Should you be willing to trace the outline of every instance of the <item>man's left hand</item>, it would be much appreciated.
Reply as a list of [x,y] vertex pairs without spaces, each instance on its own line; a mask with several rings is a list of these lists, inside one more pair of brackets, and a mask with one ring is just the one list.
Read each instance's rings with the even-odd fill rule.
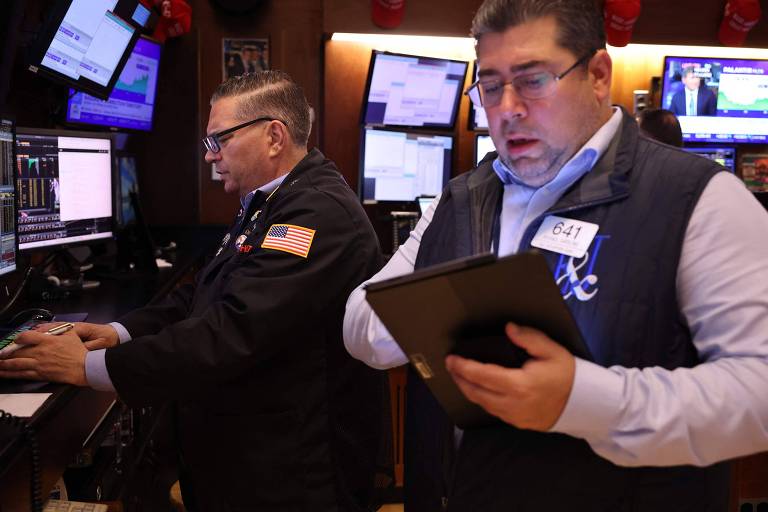
[[555,424],[564,409],[572,388],[575,372],[575,359],[566,349],[536,329],[518,326],[510,323],[506,328],[507,335],[511,341],[528,352],[531,357],[521,368],[515,369],[483,363],[453,355],[446,357],[446,366],[460,389],[469,400],[481,406],[489,413],[518,428],[542,431],[547,431]]
[[52,335],[30,330],[21,333],[15,341],[21,348],[12,353],[8,359],[0,360],[0,377],[61,382],[81,386],[87,386],[85,371],[85,359],[87,350],[78,335],[73,331],[58,335]]

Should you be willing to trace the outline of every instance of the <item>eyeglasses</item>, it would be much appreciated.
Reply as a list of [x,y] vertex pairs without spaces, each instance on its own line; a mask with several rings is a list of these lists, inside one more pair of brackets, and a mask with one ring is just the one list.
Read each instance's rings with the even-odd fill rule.
[[468,96],[476,107],[494,107],[500,104],[503,96],[504,87],[509,84],[513,86],[515,93],[522,98],[530,100],[542,99],[553,94],[556,88],[556,83],[562,79],[580,65],[592,58],[597,50],[593,51],[577,60],[574,64],[562,73],[558,75],[549,71],[542,71],[520,75],[507,82],[497,79],[479,79],[467,88],[464,94]]
[[279,119],[270,117],[260,117],[225,130],[215,133],[204,138],[202,142],[205,149],[214,153],[219,153],[221,150],[222,137],[226,136],[236,131],[261,121],[279,121],[287,126],[287,123]]

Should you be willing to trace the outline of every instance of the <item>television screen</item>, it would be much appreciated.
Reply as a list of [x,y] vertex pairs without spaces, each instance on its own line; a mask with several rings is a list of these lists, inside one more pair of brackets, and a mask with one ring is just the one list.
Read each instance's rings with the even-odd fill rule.
[[16,236],[16,212],[14,170],[15,169],[13,157],[14,153],[14,125],[12,120],[0,115],[0,275],[5,275],[17,269],[16,258],[17,243]]
[[[487,130],[489,126],[486,114],[484,108],[477,108],[470,100],[469,125],[469,130]],[[478,67],[476,59],[473,68],[473,83],[478,80]]]
[[685,151],[697,154],[716,162],[730,170],[731,172],[735,172],[736,152],[736,147],[692,147],[690,148],[684,148]]
[[487,153],[496,151],[494,143],[489,135],[477,135],[475,139],[475,165],[477,166]]
[[366,100],[363,109],[363,125],[417,127],[452,128],[456,118],[462,87],[466,76],[467,62],[461,61],[396,54],[373,51],[365,96]]
[[717,142],[768,143],[768,61],[740,59],[677,57],[665,57],[662,93],[662,107],[677,114],[683,133],[684,142]]
[[419,196],[426,195],[435,196],[441,193],[450,176],[453,142],[453,138],[441,135],[379,129],[365,128],[363,135],[360,184],[361,196],[364,201],[413,201]]
[[70,89],[66,118],[68,122],[104,126],[121,129],[129,129],[149,131],[152,127],[161,45],[153,40],[142,37],[137,42],[108,100],[104,101],[85,93],[80,93]]
[[103,99],[107,99],[139,35],[136,27],[113,12],[120,0],[56,0],[49,20],[32,47],[28,69],[33,72],[66,82],[81,90]]
[[109,134],[75,132],[60,130],[42,130],[18,128],[16,139],[19,249],[23,250],[83,242],[112,237],[113,199],[113,181],[112,140]]

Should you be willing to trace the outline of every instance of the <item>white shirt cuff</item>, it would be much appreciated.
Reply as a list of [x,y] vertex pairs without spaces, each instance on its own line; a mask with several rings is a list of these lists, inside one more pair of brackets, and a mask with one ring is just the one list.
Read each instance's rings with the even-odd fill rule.
[[105,356],[106,349],[88,351],[86,354],[85,367],[86,378],[88,385],[94,389],[101,391],[116,391],[110,378],[106,367]]
[[113,327],[117,332],[119,339],[119,341],[121,344],[131,340],[132,338],[130,334],[125,327],[121,324],[117,322],[111,322],[109,325]]
[[609,438],[614,427],[619,424],[619,419],[621,415],[623,384],[623,377],[606,368],[576,357],[575,375],[571,392],[565,407],[560,417],[550,431],[587,439],[594,438],[604,439]]

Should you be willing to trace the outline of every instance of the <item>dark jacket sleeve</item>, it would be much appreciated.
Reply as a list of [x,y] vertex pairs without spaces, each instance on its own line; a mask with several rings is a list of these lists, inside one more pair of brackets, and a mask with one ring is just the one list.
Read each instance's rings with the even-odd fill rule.
[[184,400],[194,398],[211,389],[213,383],[234,382],[244,374],[270,362],[270,358],[299,357],[316,349],[311,344],[328,325],[340,325],[343,306],[349,292],[370,273],[371,261],[378,261],[378,247],[369,224],[365,227],[358,216],[350,215],[342,198],[313,189],[284,195],[270,210],[265,230],[272,224],[290,224],[316,230],[307,258],[285,252],[260,248],[264,235],[253,237],[252,251],[247,254],[237,254],[219,271],[216,283],[198,282],[198,294],[204,292],[203,287],[217,287],[201,312],[195,302],[191,316],[150,335],[108,350],[106,356],[108,372],[121,398],[131,405],[156,402],[168,399]]
[[196,286],[192,284],[186,284],[175,289],[165,298],[161,302],[135,310],[116,320],[127,329],[132,338],[135,338],[157,333],[164,327],[182,320],[188,316],[193,295]]

